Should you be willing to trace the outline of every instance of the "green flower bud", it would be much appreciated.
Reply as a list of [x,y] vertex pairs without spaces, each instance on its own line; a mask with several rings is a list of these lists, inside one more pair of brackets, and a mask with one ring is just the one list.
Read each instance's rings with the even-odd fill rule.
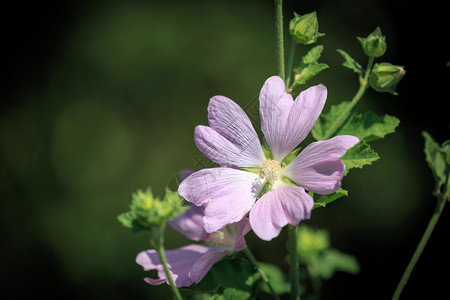
[[130,228],[134,232],[162,225],[165,222],[176,217],[185,211],[187,207],[182,205],[186,202],[176,193],[167,188],[165,196],[162,200],[157,197],[154,197],[149,187],[146,191],[139,190],[132,195],[132,202],[130,206],[130,211],[119,215],[118,220],[126,227]]
[[316,12],[312,12],[308,14],[302,15],[302,16],[294,12],[294,18],[290,21],[289,26],[289,32],[293,40],[297,43],[302,44],[306,44],[304,45],[315,43],[317,39],[325,35],[318,32],[318,21],[317,17]]
[[388,92],[392,94],[397,95],[395,91],[396,86],[399,82],[406,72],[402,66],[398,66],[387,63],[376,63],[372,69],[369,79],[370,86],[375,90],[379,92]]
[[381,30],[378,26],[369,36],[365,38],[357,37],[360,42],[365,53],[367,55],[371,57],[378,57],[382,56],[385,52],[387,47],[386,38],[381,32]]

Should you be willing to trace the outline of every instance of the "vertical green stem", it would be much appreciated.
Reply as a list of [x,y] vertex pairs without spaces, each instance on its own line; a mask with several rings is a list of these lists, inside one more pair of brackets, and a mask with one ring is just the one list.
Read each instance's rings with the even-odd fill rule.
[[280,299],[278,295],[275,291],[270,283],[270,282],[266,275],[259,266],[258,262],[257,261],[250,250],[248,249],[250,248],[246,248],[242,251],[246,254],[247,257],[258,272],[260,275],[265,284],[267,285],[275,299],[279,300]]
[[289,226],[288,233],[288,249],[290,260],[290,275],[291,283],[290,300],[298,300],[300,296],[299,293],[299,264],[297,248],[297,226]]
[[443,195],[440,195],[438,199],[437,205],[435,210],[423,235],[404,273],[396,289],[392,298],[394,300],[399,299],[401,293],[409,278],[411,273],[415,266],[429,239],[442,212],[447,201]]
[[167,278],[173,294],[175,299],[178,300],[182,300],[182,297],[177,287],[174,282],[169,269],[167,259],[165,254],[164,245],[164,234],[165,224],[161,224],[160,228],[152,228],[152,233],[153,241],[154,245],[164,269]]
[[289,88],[290,83],[292,75],[292,69],[295,52],[295,50],[297,43],[293,40],[291,38],[291,45],[290,47],[288,60],[286,74],[286,88]]
[[284,53],[284,49],[283,26],[283,21],[282,4],[282,0],[274,0],[275,4],[275,15],[276,37],[276,48],[277,62],[278,74],[284,81],[285,77],[285,72]]
[[374,57],[369,57],[367,66],[364,77],[360,77],[360,86],[357,92],[351,101],[351,103],[346,108],[333,123],[328,129],[325,133],[323,139],[328,139],[334,136],[335,132],[344,124],[349,115],[351,110],[352,110],[362,97],[367,89],[369,85],[369,77],[372,67],[374,61]]

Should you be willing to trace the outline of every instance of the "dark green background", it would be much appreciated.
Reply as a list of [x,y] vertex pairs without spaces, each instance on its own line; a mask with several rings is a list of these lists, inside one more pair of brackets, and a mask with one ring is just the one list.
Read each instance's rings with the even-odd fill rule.
[[[141,279],[147,275],[134,261],[136,253],[149,247],[146,234],[133,235],[116,221],[116,215],[127,210],[133,191],[151,185],[156,194],[161,194],[172,177],[182,168],[199,168],[195,159],[200,157],[193,141],[193,128],[199,124],[207,124],[206,108],[209,98],[218,94],[226,95],[244,107],[250,104],[267,78],[276,73],[273,1],[47,1],[43,3],[29,1],[3,6],[0,132],[0,281],[1,293],[13,299],[45,298],[72,299],[155,299],[168,297],[167,286],[151,287]],[[331,66],[307,85],[323,82],[328,88],[327,112],[331,104],[351,99],[358,87],[356,74],[341,66],[342,59],[334,49],[342,48],[365,66],[366,60],[355,36],[365,36],[379,26],[387,37],[388,47],[386,55],[377,60],[405,66],[407,74],[398,87],[398,96],[367,91],[359,108],[396,116],[402,121],[396,133],[372,144],[382,159],[362,170],[352,170],[342,183],[350,195],[325,208],[315,210],[307,224],[329,230],[333,246],[356,256],[362,267],[358,276],[339,273],[324,285],[322,299],[389,299],[434,209],[433,178],[424,160],[422,130],[426,130],[441,143],[448,138],[448,92],[449,78],[448,24],[444,8],[437,5],[438,1],[428,1],[418,6],[409,1],[340,1],[285,1],[285,24],[295,11],[300,14],[317,10],[322,37],[318,42],[326,47],[320,60]],[[432,299],[450,295],[447,288],[449,208],[447,207],[404,292],[404,300],[420,294]],[[284,265],[286,235],[284,230],[273,242],[263,242],[250,233],[247,240],[257,259]],[[180,247],[189,241],[169,230],[166,248]],[[297,60],[311,47],[297,47]]]

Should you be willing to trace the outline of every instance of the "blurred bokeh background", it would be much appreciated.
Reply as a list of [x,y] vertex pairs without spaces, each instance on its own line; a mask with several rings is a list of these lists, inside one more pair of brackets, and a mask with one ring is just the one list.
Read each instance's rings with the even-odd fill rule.
[[[138,252],[149,247],[146,234],[133,235],[116,221],[117,214],[127,210],[134,190],[151,186],[155,194],[161,194],[172,177],[182,168],[198,168],[195,158],[199,156],[192,138],[195,125],[207,123],[206,109],[209,98],[217,94],[226,95],[244,107],[256,97],[265,79],[276,73],[272,1],[135,1],[36,1],[12,2],[3,7],[0,130],[0,288],[5,299],[55,298],[62,299],[163,299],[169,296],[167,286],[151,287],[141,279],[147,275],[133,260]],[[448,89],[449,82],[448,19],[440,1],[429,1],[418,6],[408,1],[343,0],[333,1],[285,1],[284,5],[286,25],[294,11],[301,14],[317,10],[321,32],[327,34],[317,42],[325,46],[321,61],[331,66],[307,85],[323,83],[329,88],[326,112],[331,104],[351,99],[358,87],[356,75],[341,66],[342,59],[334,49],[343,49],[364,65],[367,61],[355,36],[366,36],[379,25],[387,37],[388,47],[386,55],[376,61],[404,65],[407,72],[397,89],[399,96],[368,91],[361,102],[360,110],[393,115],[402,120],[397,132],[371,144],[382,158],[371,166],[351,171],[342,184],[351,194],[325,208],[315,210],[307,224],[329,230],[333,247],[356,256],[362,268],[359,275],[338,273],[324,285],[322,299],[390,299],[434,209],[433,178],[424,160],[422,130],[426,130],[440,143],[449,138]],[[426,294],[428,299],[442,299],[450,296],[447,286],[449,207],[447,207],[404,292],[404,299]],[[248,242],[258,260],[284,265],[286,235],[284,231],[274,242],[264,242],[249,233]],[[166,248],[179,247],[188,241],[169,229]],[[306,52],[309,47],[297,47],[297,61]]]

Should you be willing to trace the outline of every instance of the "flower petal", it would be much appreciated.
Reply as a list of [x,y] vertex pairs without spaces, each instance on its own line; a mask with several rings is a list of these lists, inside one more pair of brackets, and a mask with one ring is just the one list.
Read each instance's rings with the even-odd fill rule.
[[180,185],[178,190],[180,195],[190,202],[198,206],[208,204],[205,210],[204,225],[205,230],[210,233],[217,231],[229,224],[240,221],[248,212],[253,204],[263,185],[257,174],[230,168],[212,168],[198,171],[186,178]]
[[184,213],[176,218],[168,221],[169,225],[180,233],[184,235],[188,238],[194,241],[202,241],[206,233],[204,229],[203,219],[204,215],[204,206],[199,206],[191,205],[191,207]]
[[275,160],[281,162],[287,154],[291,152],[301,143],[311,130],[318,118],[322,110],[326,100],[327,92],[326,87],[320,84],[312,87],[300,93],[294,102],[291,96],[286,92],[283,80],[279,76],[274,76],[267,79],[260,93],[260,111],[262,131]]
[[287,184],[281,183],[278,188],[272,189],[258,199],[251,209],[249,217],[251,226],[256,235],[262,239],[268,241],[278,236],[283,226],[290,224],[294,226],[298,224],[302,220],[310,218],[310,213],[314,203],[312,197],[307,194],[303,188]]
[[[166,256],[171,274],[176,286],[181,287],[190,286],[193,282],[189,276],[189,273],[194,263],[206,253],[213,248],[200,245],[196,245],[192,244],[178,249],[169,250],[165,251]],[[158,255],[154,249],[139,252],[136,258],[136,262],[143,267],[145,271],[156,269],[158,272],[159,279],[145,278],[145,281],[153,285],[160,284],[164,282],[169,283]]]
[[199,258],[193,265],[189,273],[189,276],[193,282],[197,283],[201,281],[214,264],[226,255],[228,251],[220,248],[210,248],[210,250]]
[[345,164],[338,159],[343,156],[345,152],[359,141],[357,137],[346,135],[340,135],[327,140],[312,143],[305,148],[285,169],[285,174],[297,184],[312,192],[320,194],[329,194],[334,192],[340,188],[342,179],[345,172]]
[[248,117],[241,107],[227,97],[221,96],[215,96],[209,101],[208,112],[209,126],[197,126],[195,130],[195,142],[201,152],[211,160],[221,165],[234,165],[240,167],[258,167],[265,159],[259,139]]

